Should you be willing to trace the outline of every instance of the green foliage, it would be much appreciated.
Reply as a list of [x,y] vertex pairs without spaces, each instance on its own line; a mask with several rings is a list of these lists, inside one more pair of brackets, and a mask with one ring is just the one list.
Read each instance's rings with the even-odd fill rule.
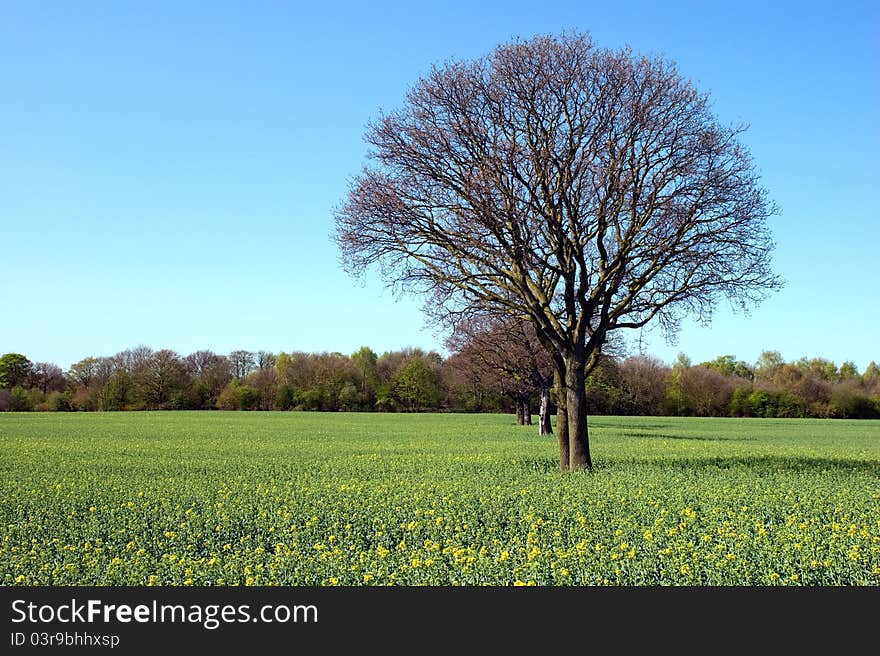
[[[457,368],[454,356],[445,361],[436,353],[413,348],[377,354],[365,345],[348,357],[340,353],[279,353],[237,351],[226,357],[202,350],[182,358],[172,350],[137,347],[109,357],[88,357],[74,364],[66,374],[50,363],[40,362],[34,365],[22,354],[8,353],[1,357],[4,380],[24,380],[20,384],[0,389],[0,411],[83,411],[221,409],[332,411],[419,411],[512,412],[512,395],[537,396],[537,388],[514,375],[501,384],[497,376]],[[858,418],[875,417],[875,404],[880,402],[880,368],[872,361],[861,375],[853,362],[846,361],[839,367],[824,358],[804,358],[787,363],[777,351],[764,351],[753,369],[730,354],[696,365],[682,352],[671,367],[651,357],[604,358],[586,379],[588,415],[640,415]],[[244,375],[233,385],[233,369]]]
[[381,412],[391,412],[397,410],[397,401],[391,388],[391,384],[379,384],[376,389],[376,400],[375,405],[377,410]]
[[344,385],[339,394],[338,399],[338,405],[340,410],[345,411],[350,411],[357,410],[360,405],[361,396],[357,389],[353,384],[349,382]]
[[53,391],[47,395],[46,406],[47,411],[54,412],[68,412],[73,410],[70,394],[57,391]]
[[743,378],[749,380],[754,379],[754,372],[746,362],[739,360],[733,355],[722,355],[711,361],[702,363],[703,367],[716,371],[724,376]]
[[435,374],[420,357],[411,357],[404,365],[394,380],[393,389],[395,395],[410,411],[418,411],[422,409],[436,407],[439,399],[439,392]]
[[261,398],[260,393],[257,389],[250,385],[241,385],[239,389],[239,410],[253,410],[257,409]]
[[751,385],[743,385],[735,389],[731,397],[730,410],[730,415],[734,417],[749,417],[753,416],[751,403],[749,398],[753,389]]
[[114,374],[102,389],[99,398],[99,409],[103,411],[116,411],[132,409],[133,384],[130,376],[122,370]]
[[319,389],[306,389],[308,390],[297,391],[294,395],[294,400],[295,408],[299,410],[321,410],[324,400],[324,393]]
[[218,398],[218,408],[222,410],[252,410],[256,409],[260,401],[260,394],[258,390],[250,385],[241,383],[239,380],[233,378],[220,394]]
[[31,395],[28,390],[18,385],[10,389],[9,404],[8,410],[23,412],[34,410],[34,403]]
[[555,438],[525,440],[506,416],[269,413],[143,413],[130,416],[0,414],[0,585],[519,585],[735,585],[880,586],[880,526],[877,522],[880,469],[880,421],[659,418],[601,418],[590,421],[598,468],[591,474],[562,476],[556,469]]
[[831,416],[853,419],[867,419],[880,418],[875,401],[859,391],[854,385],[842,385],[835,388],[832,392],[830,403]]
[[10,389],[15,387],[24,385],[32,368],[32,364],[30,360],[22,354],[14,353],[7,353],[0,357],[0,389]]
[[289,384],[282,384],[278,386],[276,393],[276,407],[280,410],[289,410],[293,408],[295,404],[295,389]]
[[730,415],[736,417],[792,418],[806,416],[806,404],[802,399],[788,391],[778,391],[756,388],[748,384],[735,389],[730,402]]
[[772,380],[776,375],[785,363],[784,359],[779,351],[763,351],[760,355],[754,370],[755,377],[765,380]]

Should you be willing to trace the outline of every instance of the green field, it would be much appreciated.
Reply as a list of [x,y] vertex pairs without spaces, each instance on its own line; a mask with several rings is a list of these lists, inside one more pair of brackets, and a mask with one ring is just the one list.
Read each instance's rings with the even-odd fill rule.
[[0,582],[6,585],[455,585],[681,584],[686,585],[880,585],[880,421],[596,417],[590,420],[595,472],[561,475],[556,469],[556,437],[540,438],[534,427],[516,427],[511,416],[492,415],[178,412],[170,413],[0,414]]

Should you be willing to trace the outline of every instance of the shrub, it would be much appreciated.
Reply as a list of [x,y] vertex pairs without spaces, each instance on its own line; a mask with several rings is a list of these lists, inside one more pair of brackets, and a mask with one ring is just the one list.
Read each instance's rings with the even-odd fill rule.
[[832,417],[866,419],[880,417],[875,402],[852,385],[843,384],[835,387],[831,393],[830,412]]
[[276,407],[281,410],[289,410],[295,406],[295,392],[292,386],[287,384],[281,384],[276,391]]
[[47,410],[51,412],[67,412],[73,410],[71,403],[71,398],[69,394],[64,393],[57,391],[52,391],[47,397],[46,402]]

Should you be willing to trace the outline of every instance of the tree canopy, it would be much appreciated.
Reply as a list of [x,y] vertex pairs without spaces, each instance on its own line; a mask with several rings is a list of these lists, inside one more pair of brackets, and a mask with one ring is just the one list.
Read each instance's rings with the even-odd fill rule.
[[412,87],[400,109],[381,115],[367,130],[371,161],[353,181],[346,200],[336,214],[336,238],[346,267],[356,275],[378,262],[388,282],[430,294],[428,305],[434,316],[453,325],[473,313],[487,311],[529,321],[554,360],[560,423],[568,439],[560,439],[560,466],[565,469],[591,468],[586,420],[585,375],[600,362],[603,345],[614,330],[641,327],[655,320],[671,334],[686,313],[706,322],[721,297],[744,309],[781,284],[769,268],[773,243],[766,222],[774,209],[759,181],[747,149],[739,140],[743,126],[722,126],[710,110],[709,101],[666,59],[598,48],[587,35],[569,34],[514,41],[477,60],[439,65]]

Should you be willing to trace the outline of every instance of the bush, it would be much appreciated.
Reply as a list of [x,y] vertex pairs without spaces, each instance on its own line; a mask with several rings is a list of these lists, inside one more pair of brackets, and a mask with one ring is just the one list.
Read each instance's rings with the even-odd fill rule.
[[750,400],[750,396],[753,390],[752,385],[743,385],[735,389],[731,397],[729,411],[731,416],[736,417],[749,417],[753,416],[752,408]]
[[294,395],[294,402],[295,408],[299,410],[314,411],[321,409],[324,395],[320,389],[310,389],[297,391]]
[[832,417],[862,419],[879,418],[880,414],[874,401],[853,386],[844,384],[836,386],[832,391],[830,403],[830,413]]
[[46,402],[47,410],[51,412],[65,412],[72,411],[71,399],[70,395],[65,393],[54,391],[47,396]]
[[281,410],[289,410],[294,407],[295,403],[294,396],[295,396],[295,392],[292,386],[287,384],[283,384],[278,387],[276,394],[276,407]]
[[241,386],[239,392],[239,408],[242,410],[253,410],[258,408],[261,398],[260,392],[254,387],[246,384]]
[[806,405],[803,400],[791,392],[784,391],[776,394],[776,411],[775,416],[781,418],[797,418],[805,416],[806,409]]
[[31,411],[34,406],[32,398],[29,391],[20,386],[15,386],[10,390],[11,394],[9,411]]
[[338,409],[342,411],[350,411],[358,409],[360,399],[360,395],[357,389],[352,383],[348,382],[341,389],[338,396]]
[[218,397],[217,405],[220,410],[252,410],[259,406],[261,396],[258,390],[252,386],[246,384],[242,385],[239,381],[234,379],[227,385]]

